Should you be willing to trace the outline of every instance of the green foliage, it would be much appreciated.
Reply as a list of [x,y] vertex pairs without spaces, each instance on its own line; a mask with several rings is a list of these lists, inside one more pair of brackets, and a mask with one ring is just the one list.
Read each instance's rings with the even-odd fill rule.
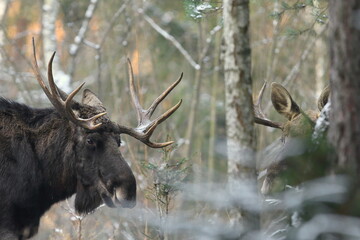
[[301,35],[302,31],[301,31],[297,29],[288,27],[285,31],[285,35],[288,37],[293,38],[298,36]]
[[153,179],[152,184],[147,190],[146,197],[152,201],[155,205],[157,210],[157,216],[159,216],[160,221],[162,225],[161,227],[155,227],[155,229],[152,229],[150,234],[152,238],[159,239],[166,239],[167,234],[166,225],[166,220],[168,216],[170,209],[170,205],[173,198],[180,189],[183,181],[188,174],[189,170],[189,166],[187,166],[187,160],[183,158],[179,160],[175,160],[171,157],[176,147],[170,146],[162,149],[163,153],[162,157],[157,163],[142,162],[141,165],[145,171],[144,172],[145,175],[151,175]]
[[171,156],[176,147],[169,147],[163,149],[163,155],[159,162],[155,164],[147,162],[142,162],[141,164],[143,168],[147,173],[153,177],[153,186],[149,191],[150,194],[146,195],[154,202],[160,201],[161,203],[165,203],[163,198],[167,199],[173,195],[180,190],[181,184],[188,174],[189,170],[189,166],[187,166],[187,160],[184,158],[177,160],[173,160]]
[[287,3],[283,1],[282,0],[281,4],[284,10],[299,10],[305,8],[307,4],[305,3],[307,2],[298,2],[292,5],[290,5]]
[[282,16],[284,12],[284,11],[279,12],[275,11],[271,13],[270,16],[271,17],[277,20],[279,20]]
[[272,12],[270,15],[273,19],[280,20],[287,14],[291,13],[296,14],[304,14],[302,15],[308,14],[308,11],[300,11],[306,8],[310,8],[311,12],[311,17],[314,19],[309,21],[310,18],[307,16],[305,16],[306,22],[305,20],[305,25],[296,24],[298,25],[292,27],[288,26],[285,29],[283,33],[286,36],[290,38],[295,38],[305,33],[308,33],[316,37],[316,33],[314,30],[315,24],[327,24],[328,20],[327,9],[327,2],[321,5],[318,1],[310,0],[304,1],[295,1],[297,2],[292,4],[288,3],[290,1],[281,1],[281,10]]
[[313,16],[315,17],[316,23],[322,24],[326,24],[328,20],[328,16],[324,11],[320,9],[314,8],[313,11]]
[[308,2],[310,1],[301,2],[297,2],[291,5],[284,1],[282,1],[281,4],[282,10],[280,11],[275,11],[270,14],[271,17],[276,19],[280,19],[287,11],[298,11],[303,9],[308,6],[312,6],[312,1]]
[[306,5],[310,6],[314,6],[313,1],[314,0],[306,0],[305,3]]

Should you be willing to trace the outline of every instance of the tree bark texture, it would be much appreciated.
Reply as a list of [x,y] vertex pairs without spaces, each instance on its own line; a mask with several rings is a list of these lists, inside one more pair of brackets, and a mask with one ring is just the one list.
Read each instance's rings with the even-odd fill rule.
[[331,97],[331,102],[332,112],[330,116],[330,124],[329,137],[338,154],[338,162],[340,166],[351,170],[355,174],[360,174],[360,78],[360,50],[359,46],[360,42],[360,1],[354,0],[341,1],[335,0],[330,0],[329,4],[330,26],[330,62],[331,66],[330,73]]
[[[242,185],[246,184],[251,187],[251,192],[256,194],[256,185],[255,156],[254,152],[255,146],[254,123],[252,96],[251,61],[251,52],[249,38],[249,0],[225,0],[223,4],[224,30],[223,35],[225,51],[223,56],[224,60],[226,103],[227,150],[228,158],[228,171],[230,191],[234,194],[241,194],[237,189]],[[257,214],[246,209],[233,209],[232,219],[234,223],[238,222],[248,231],[258,228],[258,218]]]

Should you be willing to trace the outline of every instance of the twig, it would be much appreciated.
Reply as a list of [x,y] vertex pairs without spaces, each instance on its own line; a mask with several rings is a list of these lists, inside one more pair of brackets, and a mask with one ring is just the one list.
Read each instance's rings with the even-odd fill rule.
[[91,1],[87,9],[85,14],[85,18],[82,23],[82,25],[77,35],[74,39],[74,43],[70,46],[70,50],[69,51],[70,55],[75,56],[79,50],[80,46],[80,45],[83,41],[85,37],[86,31],[87,33],[89,23],[92,18],[96,8],[98,1],[99,0],[91,0]]
[[80,48],[80,44],[83,43],[86,33],[89,27],[89,23],[93,16],[96,8],[97,6],[98,0],[91,0],[89,5],[86,11],[84,21],[83,19],[82,25],[77,35],[74,39],[74,43],[70,45],[70,48],[69,53],[72,58],[71,57],[71,62],[69,68],[70,81],[72,81],[74,75],[75,67],[78,64],[75,64],[75,60]]
[[[21,71],[17,68],[17,63],[13,61],[9,55],[7,53],[5,48],[5,42],[1,47],[2,56],[6,58],[4,59],[12,65],[11,71],[12,69],[14,73],[10,74],[11,77],[16,86],[21,90],[22,96],[27,102],[34,102],[33,99],[33,95],[32,95],[30,90],[25,83],[26,82],[23,77],[22,75],[15,74]],[[27,65],[31,67],[32,66],[31,62],[23,53],[18,47],[16,43],[14,48],[19,56],[24,60]],[[4,26],[0,25],[1,30],[0,31],[2,31],[4,35],[4,39],[10,44],[14,45],[12,40],[8,38],[8,34]],[[20,83],[16,80],[20,80],[21,82]],[[25,92],[27,94],[24,94],[24,90]]]
[[116,12],[110,21],[110,23],[104,32],[104,33],[102,36],[99,44],[94,43],[89,41],[85,39],[84,38],[83,43],[89,47],[90,47],[97,50],[101,49],[101,48],[105,42],[106,38],[113,27],[117,18],[119,17],[122,12],[126,9],[126,5],[128,4],[130,0],[126,0]]
[[84,44],[89,47],[95,49],[96,53],[97,71],[97,77],[96,77],[98,84],[98,89],[100,97],[102,95],[101,86],[101,65],[102,57],[101,50],[105,42],[110,31],[113,27],[117,19],[120,15],[126,8],[126,7],[130,0],[126,0],[116,12],[113,16],[110,21],[110,23],[104,32],[98,44],[89,41],[85,39],[83,41]]
[[68,199],[66,199],[66,201],[67,207],[62,206],[62,208],[72,216],[72,220],[77,222],[77,240],[81,240],[82,238],[82,222],[86,215],[78,215],[75,210],[75,209],[70,206]]
[[139,11],[143,16],[146,22],[155,30],[166,39],[170,41],[180,52],[195,70],[200,70],[201,66],[195,61],[184,47],[177,41],[175,37],[171,35],[157,24],[148,16],[142,11]]
[[120,15],[126,8],[126,6],[129,2],[131,0],[126,0],[117,11],[113,16],[111,20],[110,19],[110,23],[105,31],[101,40],[99,44],[100,49],[103,45],[106,39],[106,37],[109,33],[111,29],[112,29],[114,25],[116,20]]
[[318,38],[320,36],[324,33],[327,28],[328,25],[326,25],[321,31],[318,35],[318,36],[313,38],[311,41],[312,42],[307,42],[307,46],[296,65],[294,65],[290,72],[287,76],[283,82],[284,87],[285,86],[291,81],[296,78],[297,75],[300,71],[300,69],[303,63],[307,58],[311,50],[314,46],[316,44],[314,44],[315,42]]

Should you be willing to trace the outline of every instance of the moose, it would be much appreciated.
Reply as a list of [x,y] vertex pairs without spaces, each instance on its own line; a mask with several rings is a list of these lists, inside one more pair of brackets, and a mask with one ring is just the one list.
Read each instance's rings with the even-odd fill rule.
[[[275,201],[277,204],[281,204],[281,199],[277,199],[276,193],[280,190],[284,190],[285,183],[280,184],[275,180],[291,166],[289,156],[303,153],[296,149],[303,149],[304,143],[313,132],[315,123],[319,116],[321,111],[328,101],[330,90],[328,86],[324,88],[319,98],[317,103],[319,111],[308,110],[304,112],[293,99],[290,94],[281,84],[275,83],[271,83],[271,99],[273,106],[278,113],[287,118],[287,121],[283,123],[273,121],[266,117],[261,108],[261,103],[266,86],[266,81],[261,89],[257,99],[254,104],[255,123],[269,127],[281,129],[283,134],[281,138],[266,148],[260,155],[261,162],[259,168],[260,173],[259,178],[261,187],[260,191],[264,196],[265,200],[264,204],[269,209],[263,213],[261,218],[262,226],[267,235],[279,239],[283,239],[287,238],[285,230],[291,225],[292,213],[286,210],[285,205],[279,208],[272,206],[271,201]],[[300,168],[293,171],[300,172]],[[270,202],[265,201],[270,198]]]
[[318,111],[310,110],[304,112],[293,99],[288,91],[281,84],[273,82],[271,85],[271,101],[276,111],[287,119],[286,123],[281,123],[273,121],[266,117],[261,107],[261,103],[267,83],[265,82],[254,105],[255,123],[269,127],[281,129],[283,134],[281,138],[282,145],[278,148],[275,149],[274,145],[280,145],[276,143],[271,146],[272,150],[276,149],[274,154],[266,153],[268,159],[263,161],[261,168],[266,168],[267,172],[260,191],[264,194],[268,194],[271,189],[272,182],[276,176],[284,167],[283,157],[281,153],[287,147],[292,147],[290,146],[286,146],[285,142],[287,138],[291,138],[295,139],[300,138],[305,138],[311,134],[321,111],[328,101],[330,90],[329,86],[325,87],[319,97],[317,103],[318,107]]
[[55,56],[55,51],[49,60],[47,75],[49,88],[45,83],[37,63],[35,45],[33,39],[33,70],[38,83],[52,104],[52,108],[37,109],[0,97],[0,238],[9,240],[30,238],[37,233],[41,216],[55,203],[63,200],[76,193],[75,202],[75,210],[80,213],[89,213],[103,203],[110,207],[134,208],[136,201],[136,181],[132,171],[119,150],[121,143],[120,134],[126,134],[131,136],[152,148],[163,148],[174,142],[153,143],[150,139],[156,127],[170,116],[180,107],[182,100],[154,120],[150,120],[156,108],[163,100],[181,81],[183,74],[155,100],[147,110],[140,105],[138,93],[134,83],[134,76],[131,63],[128,59],[129,84],[131,98],[136,110],[138,123],[137,127],[133,128],[118,124],[110,119],[103,104],[95,94],[87,89],[83,90],[82,102],[75,101],[74,96],[83,88],[84,83],[68,94],[58,88],[55,83],[52,71],[52,63]]

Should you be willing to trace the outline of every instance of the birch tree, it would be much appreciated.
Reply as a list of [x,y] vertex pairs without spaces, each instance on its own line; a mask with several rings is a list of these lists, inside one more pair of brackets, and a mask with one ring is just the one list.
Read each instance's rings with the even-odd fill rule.
[[[223,35],[225,51],[223,56],[224,60],[225,81],[226,103],[227,150],[228,158],[228,177],[230,192],[235,195],[248,194],[246,197],[249,201],[254,201],[251,196],[256,196],[256,184],[255,155],[254,150],[255,146],[254,123],[252,96],[251,61],[251,52],[249,38],[249,0],[225,0],[223,4],[223,8],[224,28]],[[258,216],[255,212],[245,208],[241,204],[231,210],[231,220],[234,224],[238,224],[246,231],[250,231],[258,228]],[[247,191],[241,191],[246,184]],[[241,198],[245,196],[237,196]]]
[[[57,41],[55,32],[56,30],[56,20],[58,15],[59,9],[59,2],[56,0],[44,0],[43,7],[42,25],[43,43],[44,59],[46,63],[49,60],[53,52],[57,50]],[[61,89],[67,92],[71,91],[70,80],[69,75],[64,72],[60,65],[59,56],[54,58],[53,65],[53,70],[55,75],[55,79],[57,79],[57,83],[60,88]]]
[[[0,1],[0,18],[1,24],[3,24],[4,16],[5,15],[8,4],[9,1],[5,1],[4,0]],[[4,36],[5,38],[3,29],[1,26],[0,31],[0,46],[3,47],[4,43]],[[3,57],[1,53],[0,55],[0,63],[1,65],[3,61]]]

